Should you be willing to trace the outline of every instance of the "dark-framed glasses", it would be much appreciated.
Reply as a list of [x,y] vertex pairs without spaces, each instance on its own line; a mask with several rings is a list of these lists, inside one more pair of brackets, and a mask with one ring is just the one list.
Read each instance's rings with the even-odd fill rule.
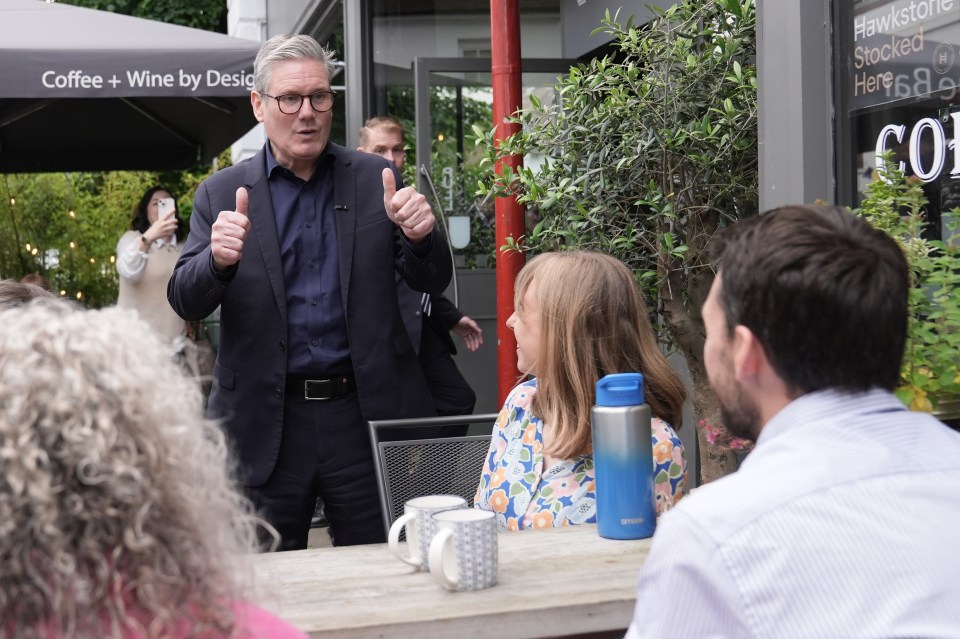
[[328,111],[332,108],[334,101],[335,91],[321,90],[309,95],[289,94],[274,96],[260,92],[260,95],[267,98],[271,98],[276,100],[280,111],[285,114],[294,114],[299,112],[305,98],[309,98],[310,104],[312,109],[317,112],[324,112]]

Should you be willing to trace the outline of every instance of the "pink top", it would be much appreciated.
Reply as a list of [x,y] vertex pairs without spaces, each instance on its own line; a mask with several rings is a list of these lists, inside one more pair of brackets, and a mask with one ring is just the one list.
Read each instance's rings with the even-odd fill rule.
[[[251,603],[243,601],[237,601],[232,604],[237,630],[235,639],[307,639],[307,635],[269,612]],[[193,638],[197,636],[187,627],[176,637],[183,639]],[[144,639],[140,634],[128,631],[123,634],[124,639]],[[45,635],[51,639],[61,636],[51,626]],[[207,633],[202,635],[203,639],[225,639],[220,635],[212,635]]]
[[239,601],[234,603],[234,610],[239,631],[238,639],[307,639],[307,634],[295,628],[269,612],[248,602]]

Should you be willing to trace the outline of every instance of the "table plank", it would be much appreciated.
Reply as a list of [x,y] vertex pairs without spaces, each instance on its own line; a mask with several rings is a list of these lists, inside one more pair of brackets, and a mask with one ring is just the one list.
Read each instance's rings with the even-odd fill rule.
[[252,558],[259,598],[261,605],[314,637],[361,639],[375,637],[408,638],[488,635],[494,627],[500,639],[572,635],[627,628],[633,613],[636,577],[652,540],[616,541],[598,537],[595,526],[585,525],[554,529],[499,534],[499,583],[491,589],[472,592],[450,592],[441,588],[428,573],[422,573],[393,557],[386,544],[337,548],[327,548],[261,555]]

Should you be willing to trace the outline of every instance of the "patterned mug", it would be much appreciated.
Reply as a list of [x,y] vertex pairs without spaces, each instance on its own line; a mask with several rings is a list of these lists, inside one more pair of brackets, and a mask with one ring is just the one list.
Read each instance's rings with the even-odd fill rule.
[[[396,520],[391,527],[388,536],[389,546],[394,555],[403,561],[424,571],[429,570],[428,557],[430,542],[436,532],[436,527],[431,517],[434,513],[454,509],[466,509],[468,504],[464,498],[454,495],[428,495],[411,499],[405,502],[403,515]],[[404,554],[399,544],[399,535],[406,527],[407,548],[410,554]]]
[[490,511],[474,509],[461,509],[435,513],[432,518],[438,529],[430,544],[429,559],[430,572],[443,587],[449,590],[479,590],[496,585],[498,564],[498,544],[495,514]]

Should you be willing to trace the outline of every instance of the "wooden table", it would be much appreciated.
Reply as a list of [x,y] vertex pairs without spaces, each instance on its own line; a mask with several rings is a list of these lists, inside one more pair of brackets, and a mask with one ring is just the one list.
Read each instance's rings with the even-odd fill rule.
[[253,558],[259,604],[314,637],[360,638],[493,637],[499,639],[587,635],[625,629],[633,616],[636,576],[649,550],[651,540],[617,541],[600,538],[592,524],[554,529],[499,534],[499,584],[483,591],[452,592],[442,589],[428,573],[419,572],[392,556],[386,544],[337,548],[324,548],[260,555]]

